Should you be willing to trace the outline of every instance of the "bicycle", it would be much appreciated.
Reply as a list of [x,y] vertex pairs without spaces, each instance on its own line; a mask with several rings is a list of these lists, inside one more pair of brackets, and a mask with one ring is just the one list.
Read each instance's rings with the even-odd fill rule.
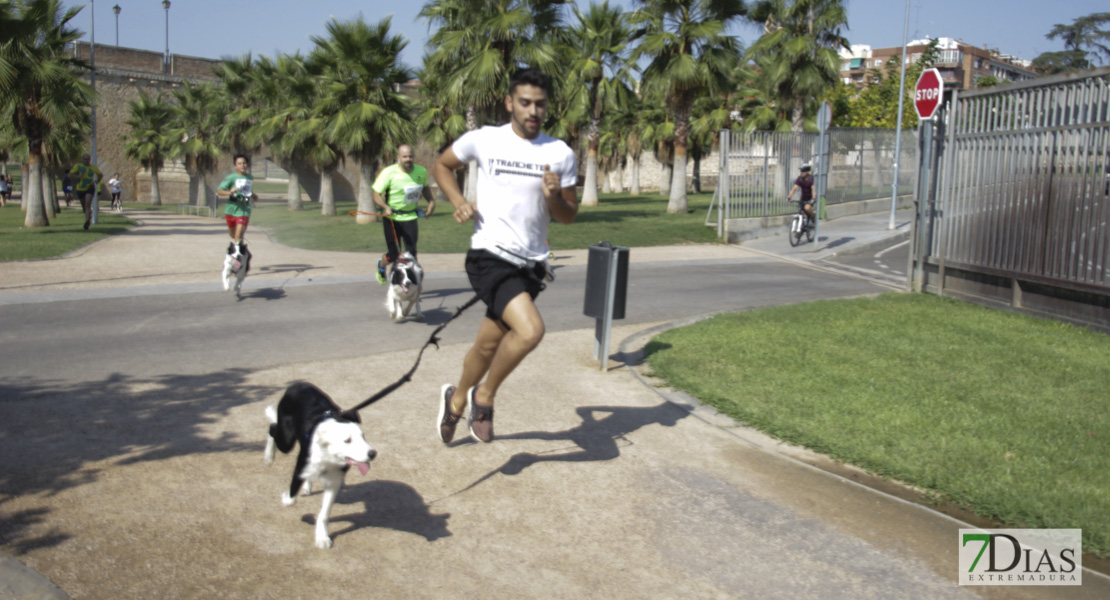
[[792,220],[788,237],[792,248],[800,245],[803,234],[806,236],[808,242],[813,242],[814,238],[814,223],[807,213],[805,212],[803,202],[800,200],[796,201],[788,199],[788,202],[799,202],[799,209]]

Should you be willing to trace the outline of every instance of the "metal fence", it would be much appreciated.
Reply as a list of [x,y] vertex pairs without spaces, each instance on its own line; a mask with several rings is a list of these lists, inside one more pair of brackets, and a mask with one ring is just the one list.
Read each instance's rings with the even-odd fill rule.
[[[720,204],[719,218],[742,218],[787,215],[798,210],[785,199],[802,163],[814,163],[818,137],[816,133],[768,132],[738,133],[725,131],[721,137],[722,143],[720,172],[727,175],[727,185],[718,185]],[[830,204],[886,197],[891,195],[895,158],[895,131],[862,129],[834,128],[830,130],[830,154],[826,202]],[[914,178],[916,149],[916,132],[903,131],[899,164],[899,189],[908,195]]]
[[931,256],[953,266],[1050,285],[1064,284],[1080,290],[1110,290],[1110,106],[1110,69],[1101,69],[1086,75],[1053,77],[956,95],[952,103],[939,178],[939,208],[931,232]]

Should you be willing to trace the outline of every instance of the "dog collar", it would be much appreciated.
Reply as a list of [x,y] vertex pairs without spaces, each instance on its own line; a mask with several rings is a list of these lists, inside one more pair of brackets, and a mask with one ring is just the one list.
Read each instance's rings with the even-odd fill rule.
[[338,412],[330,409],[320,415],[311,428],[306,431],[304,435],[306,441],[310,440],[315,430],[320,423],[330,418],[338,420],[347,420],[342,416],[342,412]]

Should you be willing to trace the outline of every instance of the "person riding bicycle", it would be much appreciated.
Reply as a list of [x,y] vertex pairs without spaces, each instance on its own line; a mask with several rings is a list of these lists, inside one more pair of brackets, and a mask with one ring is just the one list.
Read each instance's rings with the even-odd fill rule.
[[800,168],[800,175],[795,181],[788,195],[788,199],[792,198],[795,191],[800,189],[801,193],[799,204],[799,212],[803,212],[808,218],[811,226],[816,219],[813,207],[813,190],[814,180],[811,174],[811,165],[808,163],[803,163]]

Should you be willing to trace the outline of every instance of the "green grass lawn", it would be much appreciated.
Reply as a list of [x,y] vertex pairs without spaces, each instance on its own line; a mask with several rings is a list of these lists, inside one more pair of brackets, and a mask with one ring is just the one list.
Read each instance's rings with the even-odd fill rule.
[[111,235],[125,231],[133,225],[133,221],[116,213],[104,210],[105,204],[101,208],[98,216],[99,224],[87,231],[83,229],[84,217],[78,203],[74,203],[74,208],[63,208],[61,214],[51,221],[50,227],[24,229],[25,213],[21,210],[18,197],[13,202],[0,209],[0,260],[19,260],[44,258],[61,256],[90,242]]
[[[667,198],[654,194],[636,196],[626,195],[602,195],[598,207],[581,207],[574,223],[568,226],[553,222],[549,228],[549,242],[553,249],[580,249],[601,241],[609,241],[616,245],[637,247],[691,243],[716,243],[716,230],[704,224],[712,194],[690,194],[686,214],[666,214]],[[289,211],[284,203],[264,202],[252,212],[252,223],[272,231],[278,241],[284,244],[305,249],[379,253],[385,250],[384,235],[381,224],[358,225],[348,212],[357,208],[355,203],[337,203],[338,217],[324,217],[319,214],[319,205],[307,203],[305,211]],[[419,250],[423,253],[461,253],[467,250],[473,229],[471,224],[459,225],[453,221],[450,204],[439,203],[436,213],[420,222]]]
[[656,375],[733,417],[771,435],[926,490],[934,501],[949,501],[1010,526],[1028,528],[1083,528],[1084,549],[1110,556],[1110,336],[1053,321],[1014,314],[925,294],[887,294],[878,298],[818,302],[723,315],[659,335],[648,345],[648,363]]

